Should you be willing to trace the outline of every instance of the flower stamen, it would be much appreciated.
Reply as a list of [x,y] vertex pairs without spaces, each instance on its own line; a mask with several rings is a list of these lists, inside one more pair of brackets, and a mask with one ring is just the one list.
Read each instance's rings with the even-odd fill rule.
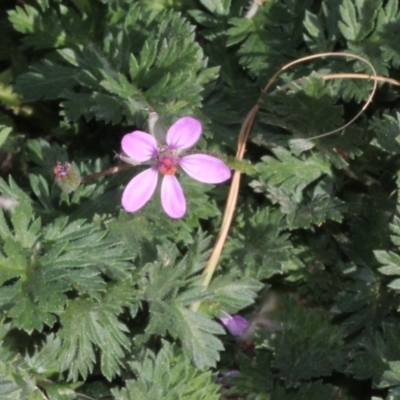
[[161,174],[166,175],[175,175],[176,171],[176,164],[172,158],[170,157],[164,156],[164,157],[160,159],[159,167],[158,170]]

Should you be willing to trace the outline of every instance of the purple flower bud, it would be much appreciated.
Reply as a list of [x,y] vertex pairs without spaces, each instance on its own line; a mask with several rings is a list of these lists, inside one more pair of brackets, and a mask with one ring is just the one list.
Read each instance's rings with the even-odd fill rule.
[[230,315],[226,313],[227,317],[219,318],[222,323],[233,336],[242,336],[245,331],[249,327],[250,323],[247,319],[244,318],[239,315]]

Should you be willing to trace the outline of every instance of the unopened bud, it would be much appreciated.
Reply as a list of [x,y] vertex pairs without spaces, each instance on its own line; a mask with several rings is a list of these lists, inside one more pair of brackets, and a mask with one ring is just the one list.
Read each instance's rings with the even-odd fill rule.
[[59,187],[66,193],[70,193],[77,189],[81,182],[81,176],[78,168],[74,165],[66,162],[62,163],[58,161],[56,165],[53,169],[53,174],[56,182]]
[[148,121],[149,129],[149,133],[156,139],[159,144],[165,144],[166,142],[166,138],[167,130],[158,114],[153,110],[150,110]]

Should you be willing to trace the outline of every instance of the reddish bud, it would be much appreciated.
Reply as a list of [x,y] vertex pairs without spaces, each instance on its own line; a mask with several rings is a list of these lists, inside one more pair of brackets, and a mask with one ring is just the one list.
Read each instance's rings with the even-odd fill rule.
[[81,178],[79,170],[76,166],[66,162],[65,163],[57,162],[53,169],[53,173],[55,180],[57,184],[64,192],[69,193],[77,189],[81,182]]

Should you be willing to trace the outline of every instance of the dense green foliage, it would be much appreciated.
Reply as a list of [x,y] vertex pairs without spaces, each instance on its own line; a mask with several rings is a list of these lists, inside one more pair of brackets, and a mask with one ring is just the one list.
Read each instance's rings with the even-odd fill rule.
[[[323,75],[347,72],[371,74],[366,64],[350,58],[318,58],[284,71],[269,92],[260,95],[262,87],[283,64],[307,55],[330,51],[344,51],[366,57],[382,77],[400,77],[400,8],[397,0],[141,0],[29,0],[18,2],[4,0],[0,12],[0,306],[0,398],[5,400],[140,399],[224,399],[325,400],[400,399],[400,202],[397,197],[400,183],[400,98],[396,86],[380,82],[372,104],[353,125],[334,135],[312,139],[344,124],[356,114],[370,94],[373,82],[367,79],[323,79]],[[237,136],[245,116],[258,101],[260,107],[249,140],[245,163],[227,161],[244,172],[234,220],[218,268],[209,287],[203,288],[201,274],[218,233],[230,183],[214,187],[180,176],[189,208],[183,220],[172,220],[163,212],[157,195],[138,213],[128,214],[121,207],[121,190],[141,168],[137,166],[93,180],[84,180],[76,190],[63,191],[53,178],[56,162],[70,162],[84,177],[123,163],[116,158],[123,134],[138,129],[146,131],[149,110],[155,110],[167,126],[186,114],[200,119],[205,133],[197,146],[203,151],[230,160],[236,151]],[[231,337],[217,318],[238,312],[252,323],[242,338]],[[201,301],[198,313],[189,307]],[[231,369],[241,373],[222,378]]]

